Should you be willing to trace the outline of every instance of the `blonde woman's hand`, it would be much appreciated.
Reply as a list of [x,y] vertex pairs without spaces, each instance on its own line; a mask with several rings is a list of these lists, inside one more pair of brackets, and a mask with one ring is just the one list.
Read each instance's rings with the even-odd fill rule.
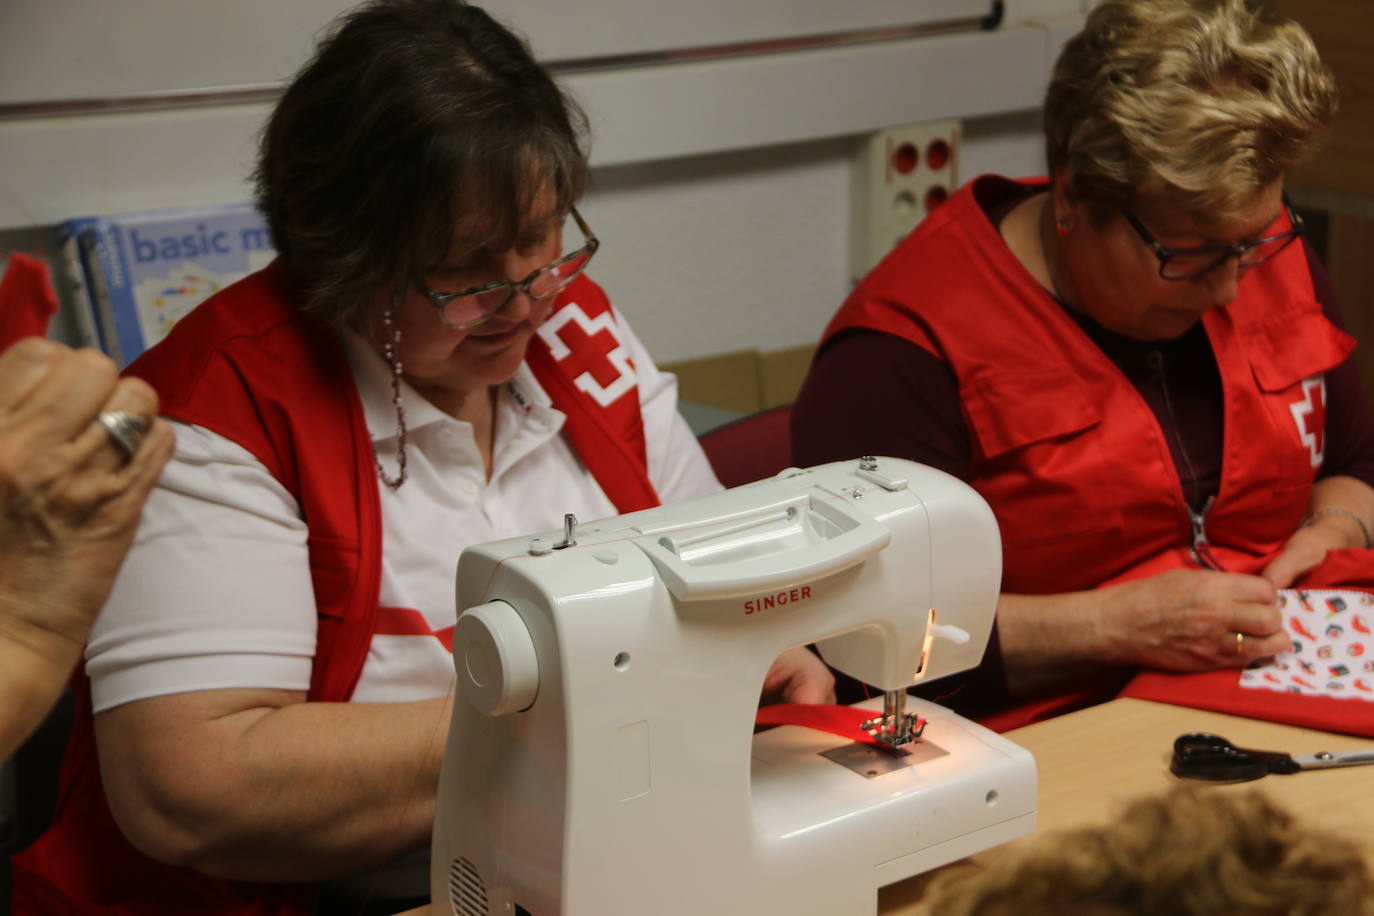
[[1243,667],[1258,658],[1270,657],[1292,647],[1283,629],[1274,584],[1259,576],[1195,569],[1179,569],[1110,587],[1099,592],[1106,604],[1103,620],[1110,662],[1170,671],[1197,671],[1225,667]]

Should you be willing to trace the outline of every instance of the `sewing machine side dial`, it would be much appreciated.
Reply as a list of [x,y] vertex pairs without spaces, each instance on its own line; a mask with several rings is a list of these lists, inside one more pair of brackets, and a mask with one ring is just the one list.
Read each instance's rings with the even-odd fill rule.
[[465,610],[459,617],[455,627],[453,645],[459,692],[479,710],[489,716],[500,716],[526,709],[533,704],[538,692],[539,668],[533,640],[525,623],[513,606],[504,601],[494,600]]

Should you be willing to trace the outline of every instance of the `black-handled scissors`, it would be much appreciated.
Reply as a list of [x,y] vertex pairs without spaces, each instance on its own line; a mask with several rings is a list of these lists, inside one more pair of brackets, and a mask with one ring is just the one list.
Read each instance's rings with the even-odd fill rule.
[[1321,751],[1316,753],[1296,756],[1280,752],[1241,748],[1220,736],[1207,733],[1186,733],[1175,740],[1170,769],[1175,775],[1186,778],[1214,781],[1245,781],[1257,779],[1271,773],[1290,774],[1306,770],[1349,766],[1374,763],[1374,749],[1338,752]]

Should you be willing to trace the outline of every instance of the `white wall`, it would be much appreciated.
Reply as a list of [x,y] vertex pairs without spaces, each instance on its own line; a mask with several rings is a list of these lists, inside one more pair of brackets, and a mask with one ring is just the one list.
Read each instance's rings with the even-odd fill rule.
[[[567,80],[593,117],[595,183],[583,211],[605,244],[593,270],[660,360],[669,361],[742,348],[777,349],[812,342],[847,290],[850,136],[884,125],[951,116],[964,118],[963,176],[989,171],[1028,173],[1042,169],[1035,110],[1057,45],[1081,20],[1082,0],[1009,0],[1007,22],[995,33],[902,39],[845,48],[572,74]],[[55,223],[73,215],[246,199],[255,131],[268,106],[255,103],[201,108],[71,116],[31,115],[0,120],[0,247],[51,250]],[[81,54],[47,55],[66,76],[50,85],[33,77],[38,61],[15,24],[40,25],[76,15],[78,0],[3,0],[0,4],[0,61],[28,60],[21,92],[8,77],[0,103],[52,100],[102,84],[98,56],[110,49],[92,40]],[[241,28],[247,10],[282,18],[287,32],[253,54],[300,56],[313,21],[344,5],[340,0],[312,0],[284,5],[253,0],[229,17]],[[128,0],[121,7],[164,17],[163,29],[221,25],[205,7],[166,0]],[[158,72],[131,61],[123,89],[184,88],[200,71],[181,54],[175,67]],[[251,78],[224,48],[209,42],[204,73],[210,84]],[[539,34],[516,15],[536,0],[508,0],[498,6],[540,46]],[[825,2],[791,0],[828,24]],[[945,3],[949,0],[910,0],[914,9]],[[713,0],[702,9],[729,10],[731,4]],[[884,16],[906,6],[883,0]],[[755,0],[764,13],[779,0]]]
[[[228,4],[179,0],[4,0],[0,12],[0,103],[94,97],[264,83],[285,78],[296,69],[332,20],[357,0],[240,0]],[[864,0],[860,3],[839,3],[832,0],[693,0],[689,3],[626,0],[484,0],[486,11],[528,37],[537,56],[552,65],[666,51],[681,52],[720,45],[799,38],[987,16],[994,0]]]
[[[848,263],[850,140],[841,139],[595,170],[593,188],[581,210],[603,242],[593,272],[660,361],[672,361],[737,349],[780,349],[814,342],[850,287]],[[961,165],[966,176],[992,171],[1016,175],[1040,173],[1044,169],[1037,114],[1025,113],[965,121]]]

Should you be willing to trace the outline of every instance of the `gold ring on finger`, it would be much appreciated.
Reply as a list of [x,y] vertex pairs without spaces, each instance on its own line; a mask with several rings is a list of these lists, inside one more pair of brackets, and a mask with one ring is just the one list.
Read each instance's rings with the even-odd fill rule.
[[105,411],[98,415],[98,421],[105,429],[111,442],[124,457],[125,464],[134,458],[145,435],[150,427],[150,422],[147,417],[127,411]]
[[1244,651],[1244,646],[1245,634],[1241,632],[1235,632],[1235,655],[1241,655]]

